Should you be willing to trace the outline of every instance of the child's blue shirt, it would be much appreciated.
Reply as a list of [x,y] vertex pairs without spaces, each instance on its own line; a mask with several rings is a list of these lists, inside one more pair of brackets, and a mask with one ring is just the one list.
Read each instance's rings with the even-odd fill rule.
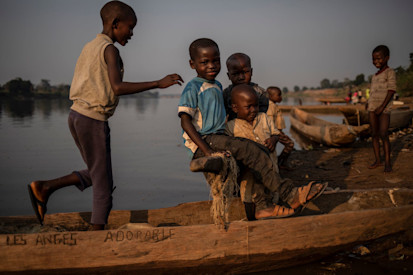
[[[226,115],[222,89],[222,85],[217,80],[209,81],[202,78],[195,77],[187,84],[182,93],[178,108],[178,115],[185,113],[192,117],[192,122],[195,128],[201,136],[216,133],[223,133],[225,130],[225,123]],[[184,144],[191,152],[191,157],[198,147],[189,137],[186,132],[183,132]]]

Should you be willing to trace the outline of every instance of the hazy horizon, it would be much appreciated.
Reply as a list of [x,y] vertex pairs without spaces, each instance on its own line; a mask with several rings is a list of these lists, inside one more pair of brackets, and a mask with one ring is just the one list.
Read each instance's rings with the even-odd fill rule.
[[[144,81],[157,80],[169,73],[179,73],[187,83],[195,75],[188,65],[188,46],[194,40],[201,37],[213,38],[220,46],[222,70],[217,78],[225,87],[229,84],[225,62],[228,56],[235,52],[243,52],[251,56],[254,72],[253,81],[264,87],[275,85],[291,89],[295,86],[318,87],[322,79],[343,81],[346,77],[352,80],[359,74],[370,75],[377,71],[371,63],[371,50],[380,43],[389,46],[391,53],[389,65],[395,67],[409,65],[409,53],[413,53],[413,39],[411,27],[413,23],[413,1],[407,0],[348,1],[304,0],[277,1],[263,0],[252,1],[242,0],[203,1],[195,0],[152,0],[148,1],[126,1],[135,11],[139,20],[132,39],[125,47],[117,44],[125,64],[125,81]],[[83,46],[101,32],[100,8],[108,1],[94,0],[87,1],[41,0],[34,1],[16,0],[1,0],[0,21],[4,27],[0,32],[5,41],[1,44],[0,85],[19,76],[37,85],[41,79],[49,79],[52,85],[70,84],[75,64]],[[168,89],[164,93],[179,93],[183,88],[177,86]]]

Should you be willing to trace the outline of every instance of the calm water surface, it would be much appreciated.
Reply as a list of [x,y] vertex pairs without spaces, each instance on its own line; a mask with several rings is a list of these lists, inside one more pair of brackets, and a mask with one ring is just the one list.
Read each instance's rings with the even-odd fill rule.
[[[112,156],[114,182],[117,187],[114,193],[114,209],[149,209],[172,206],[185,202],[209,199],[209,190],[201,173],[190,173],[188,155],[182,144],[180,123],[177,114],[178,98],[133,98],[122,98],[114,116],[110,119]],[[33,214],[26,186],[33,180],[49,179],[68,174],[75,170],[83,169],[84,165],[77,148],[73,141],[67,125],[67,119],[71,102],[64,99],[40,99],[25,101],[13,101],[0,98],[0,216]],[[81,193],[76,187],[69,187],[58,191],[51,196],[48,203],[48,213],[87,211],[91,210],[92,187]],[[293,105],[297,104],[294,99],[288,98],[284,104]],[[285,116],[287,126],[286,133],[289,134],[289,116]],[[327,120],[341,120],[336,117],[332,117]],[[304,102],[304,104],[312,104],[315,102]],[[277,151],[283,150],[278,146]]]

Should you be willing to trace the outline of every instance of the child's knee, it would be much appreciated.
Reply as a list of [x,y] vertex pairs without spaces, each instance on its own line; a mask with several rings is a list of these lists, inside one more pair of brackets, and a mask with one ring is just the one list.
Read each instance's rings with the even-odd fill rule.
[[380,131],[379,133],[379,137],[384,140],[388,139],[388,134],[387,130],[385,131]]
[[372,138],[380,138],[381,134],[380,136],[380,132],[373,129],[371,133]]

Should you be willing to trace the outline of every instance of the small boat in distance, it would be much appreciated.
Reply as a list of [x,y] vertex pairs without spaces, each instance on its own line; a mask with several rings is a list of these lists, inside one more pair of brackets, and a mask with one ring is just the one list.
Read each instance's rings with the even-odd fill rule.
[[336,103],[336,104],[338,103],[339,104],[346,103],[346,102],[345,98],[338,98],[332,97],[334,98],[319,98],[318,101],[326,105],[330,105]]
[[413,189],[371,189],[369,190],[354,190],[326,191],[318,199],[311,202],[300,216],[281,219],[246,221],[244,207],[239,199],[233,199],[229,215],[231,221],[227,229],[221,229],[214,225],[210,212],[211,201],[186,203],[174,207],[150,210],[126,211],[111,211],[107,230],[99,231],[87,231],[89,226],[90,213],[72,213],[46,214],[44,227],[40,227],[35,216],[0,217],[0,273],[24,272],[57,274],[80,273],[84,274],[121,273],[135,272],[141,274],[177,273],[192,274],[208,273],[219,274],[237,274],[250,272],[271,270],[304,264],[372,240],[413,228]]
[[298,108],[293,108],[290,112],[290,119],[291,125],[297,132],[311,140],[324,145],[337,147],[350,144],[354,142],[358,136],[369,129],[369,125],[354,126],[334,123],[320,119]]

